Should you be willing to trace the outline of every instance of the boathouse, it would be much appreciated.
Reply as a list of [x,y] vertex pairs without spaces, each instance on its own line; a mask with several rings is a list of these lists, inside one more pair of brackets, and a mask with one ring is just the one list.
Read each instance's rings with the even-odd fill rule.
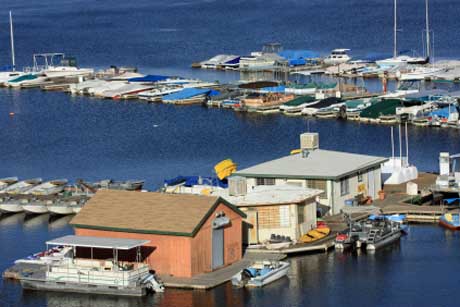
[[274,186],[257,186],[253,189],[247,192],[246,185],[246,181],[245,177],[233,176],[228,179],[229,183],[229,189],[221,190],[216,190],[213,195],[219,195],[233,204],[243,211],[247,216],[243,228],[243,241],[244,245],[261,243],[271,238],[272,234],[278,235],[287,236],[294,240],[299,238],[312,229],[316,228],[317,218],[317,208],[316,197],[320,195],[323,191],[317,189],[313,189],[286,184]]
[[198,274],[212,271],[239,261],[242,257],[242,222],[245,214],[227,201],[218,197],[194,195],[134,192],[109,190],[99,190],[96,194],[72,220],[71,224],[75,229],[75,235],[148,240],[149,242],[142,247],[142,257],[145,262],[160,275],[170,275],[178,277],[192,277]]
[[361,199],[368,197],[376,199],[382,186],[381,171],[381,165],[389,159],[381,157],[319,149],[319,138],[317,133],[305,133],[300,136],[300,150],[293,151],[291,155],[259,164],[239,171],[234,174],[245,178],[248,192],[259,186],[274,186],[287,184],[316,189],[324,191],[318,197],[318,202],[329,207],[329,214],[338,214],[345,205],[357,197]]

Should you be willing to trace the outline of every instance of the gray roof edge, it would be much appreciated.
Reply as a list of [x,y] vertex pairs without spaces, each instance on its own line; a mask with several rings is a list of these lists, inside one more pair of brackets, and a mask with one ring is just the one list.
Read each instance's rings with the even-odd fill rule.
[[274,174],[250,173],[245,173],[241,171],[233,173],[236,175],[244,177],[252,177],[275,178],[299,179],[315,179],[332,180],[336,180],[349,175],[360,171],[364,169],[367,169],[378,166],[385,162],[386,162],[390,159],[376,156],[377,160],[369,162],[355,169],[355,170],[333,176],[322,176],[300,175]]

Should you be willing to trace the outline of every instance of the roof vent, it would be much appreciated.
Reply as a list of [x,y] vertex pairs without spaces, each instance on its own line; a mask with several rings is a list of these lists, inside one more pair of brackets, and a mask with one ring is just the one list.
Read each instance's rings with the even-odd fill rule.
[[300,135],[300,147],[303,153],[304,150],[311,151],[315,150],[319,148],[319,134],[317,133],[304,133]]

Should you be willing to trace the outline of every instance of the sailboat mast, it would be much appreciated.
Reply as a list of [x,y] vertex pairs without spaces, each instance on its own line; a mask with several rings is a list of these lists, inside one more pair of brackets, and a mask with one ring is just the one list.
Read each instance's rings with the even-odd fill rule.
[[430,52],[430,36],[429,17],[429,0],[425,0],[426,10],[426,53],[428,61],[431,55]]
[[13,30],[13,26],[12,15],[11,11],[9,11],[10,27],[10,37],[11,49],[12,63],[12,67],[13,71],[16,71],[15,58],[14,41]]
[[397,56],[397,0],[394,0],[394,44],[393,57],[396,58]]

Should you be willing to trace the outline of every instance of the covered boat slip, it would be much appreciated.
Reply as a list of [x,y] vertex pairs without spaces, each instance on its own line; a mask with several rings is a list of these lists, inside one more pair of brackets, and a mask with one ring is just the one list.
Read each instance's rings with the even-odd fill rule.
[[[152,277],[149,271],[149,266],[141,262],[141,246],[151,242],[146,240],[84,236],[69,235],[48,241],[46,245],[61,246],[73,247],[70,257],[64,257],[55,263],[47,264],[44,276],[21,276],[21,283],[25,289],[104,294],[110,294],[134,296],[141,296],[146,294],[148,283]],[[119,251],[128,251],[136,249],[136,261],[120,261]],[[112,257],[107,259],[95,259],[92,252],[102,250],[112,250]],[[90,249],[91,258],[77,258],[77,248],[85,248]]]

